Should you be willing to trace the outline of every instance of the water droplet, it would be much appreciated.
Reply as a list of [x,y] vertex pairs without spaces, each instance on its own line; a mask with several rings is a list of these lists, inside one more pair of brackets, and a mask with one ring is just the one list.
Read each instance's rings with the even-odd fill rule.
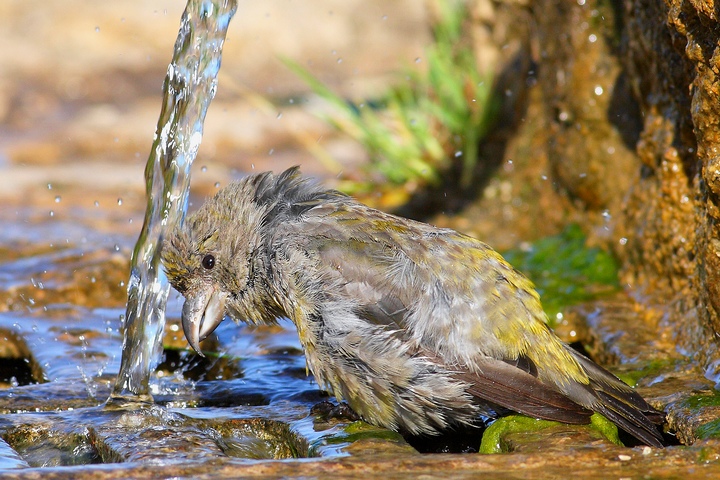
[[628,240],[626,237],[623,237],[619,239],[619,244],[624,246],[625,245],[627,244]]
[[190,138],[189,151],[192,152],[192,156],[194,157],[202,141],[203,136],[201,132],[193,132]]
[[61,199],[61,196],[59,195],[57,196],[56,196],[54,200],[55,200],[55,203],[60,203]]
[[120,246],[117,244],[114,245],[114,250],[117,252],[121,251],[120,250]]
[[117,200],[117,204],[120,205],[124,204],[123,203],[123,202],[122,198],[118,198]]
[[49,183],[47,185],[48,190],[51,190],[52,189],[52,185],[53,184]]
[[207,166],[203,165],[201,168],[201,172],[207,172]]
[[100,31],[100,27],[98,26],[95,27],[95,32],[99,32]]
[[580,6],[584,6],[586,2],[586,0],[577,0],[577,4]]
[[384,21],[388,19],[388,16],[387,15],[383,15],[381,19]]
[[603,90],[604,91],[602,87],[598,85],[598,86],[595,87],[594,90],[595,95],[599,96],[603,94]]
[[54,211],[51,210],[49,213],[50,218],[51,217],[54,217]]
[[220,187],[220,183],[219,182],[215,182],[214,186],[216,187],[214,188],[218,188]]
[[415,59],[415,63],[419,63],[421,62],[421,58],[420,57],[416,57]]
[[344,61],[343,60],[342,58],[338,58],[337,61],[338,64],[340,64]]
[[281,111],[280,113],[278,113],[276,118],[278,119],[278,120],[282,118],[283,115]]
[[271,148],[268,153],[269,156],[272,156],[274,152],[274,150],[275,149]]
[[94,201],[94,205],[95,207],[99,207],[99,203],[96,199],[96,201]]
[[461,157],[463,153],[462,151],[457,151],[454,153],[454,157],[457,158]]
[[591,43],[595,43],[597,40],[597,36],[594,34],[590,34],[588,38],[588,41]]

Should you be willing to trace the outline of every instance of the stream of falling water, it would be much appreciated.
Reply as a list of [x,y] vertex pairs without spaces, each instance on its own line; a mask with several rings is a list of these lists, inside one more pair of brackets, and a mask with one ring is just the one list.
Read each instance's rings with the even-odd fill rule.
[[173,56],[165,78],[163,103],[151,152],[145,170],[147,205],[143,227],[132,256],[121,365],[109,402],[138,401],[151,401],[149,378],[159,359],[169,285],[160,264],[160,244],[165,233],[183,221],[187,206],[191,166],[202,140],[203,124],[209,104],[215,95],[223,45],[229,23],[237,7],[236,0],[189,0],[183,14]]

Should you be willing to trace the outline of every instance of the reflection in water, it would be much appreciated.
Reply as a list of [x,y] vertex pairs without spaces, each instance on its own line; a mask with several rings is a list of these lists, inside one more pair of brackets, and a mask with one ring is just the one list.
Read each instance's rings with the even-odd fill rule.
[[216,90],[222,49],[228,25],[236,9],[236,0],[195,1],[189,0],[182,18],[173,56],[164,84],[164,99],[151,153],[147,163],[145,174],[148,200],[144,224],[133,253],[132,260],[121,367],[110,401],[120,399],[150,401],[149,377],[159,358],[164,321],[164,313],[169,287],[161,268],[159,246],[165,231],[172,228],[183,219],[187,206],[191,165],[201,142],[205,115]]

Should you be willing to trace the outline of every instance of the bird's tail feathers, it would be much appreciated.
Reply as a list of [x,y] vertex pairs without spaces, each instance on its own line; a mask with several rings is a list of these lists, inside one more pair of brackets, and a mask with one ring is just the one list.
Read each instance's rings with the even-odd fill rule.
[[583,355],[568,347],[568,350],[584,369],[589,377],[590,383],[589,387],[593,392],[594,399],[590,404],[579,402],[585,406],[603,415],[623,429],[648,445],[659,447],[663,447],[663,438],[658,427],[664,420],[663,413],[650,406],[640,395],[610,372],[599,366]]

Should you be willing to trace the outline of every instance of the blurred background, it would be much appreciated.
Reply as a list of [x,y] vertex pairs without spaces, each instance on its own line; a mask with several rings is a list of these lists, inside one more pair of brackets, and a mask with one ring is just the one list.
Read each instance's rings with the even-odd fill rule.
[[[59,213],[71,207],[93,210],[95,201],[115,205],[120,197],[129,216],[144,206],[143,168],[150,148],[161,104],[162,83],[171,56],[184,1],[134,0],[123,2],[46,2],[41,5],[11,0],[0,4],[0,149],[0,199],[5,206],[3,216],[12,215],[10,205],[33,205]],[[421,63],[424,48],[431,39],[425,3],[410,0],[389,2],[344,0],[305,2],[275,0],[260,2],[241,1],[226,42],[218,94],[208,114],[202,146],[194,168],[193,188],[211,194],[215,184],[254,170],[282,169],[299,163],[310,174],[329,177],[339,172],[324,168],[301,142],[320,142],[342,165],[360,162],[365,154],[357,145],[337,135],[331,127],[305,108],[298,108],[307,85],[280,60],[289,59],[309,69],[341,95],[366,96],[382,92],[401,70]]]

